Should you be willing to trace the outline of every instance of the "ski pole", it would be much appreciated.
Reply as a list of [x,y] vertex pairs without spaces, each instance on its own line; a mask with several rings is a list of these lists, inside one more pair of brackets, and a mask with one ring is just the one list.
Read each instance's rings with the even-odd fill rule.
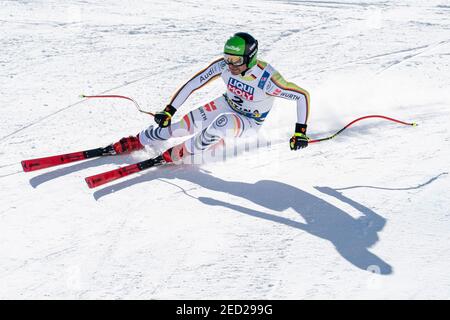
[[317,139],[309,140],[308,144],[309,143],[315,143],[332,139],[334,138],[341,133],[346,129],[351,126],[355,123],[362,120],[370,118],[381,118],[387,120],[405,125],[414,126],[418,126],[418,124],[413,122],[409,123],[395,119],[381,115],[370,115],[362,117],[356,119],[349,123],[344,127],[334,134],[328,137]]
[[83,94],[79,96],[82,98],[119,98],[129,100],[133,102],[137,108],[139,112],[145,113],[150,115],[154,117],[154,113],[142,110],[137,102],[133,99],[132,98],[120,95],[85,95]]

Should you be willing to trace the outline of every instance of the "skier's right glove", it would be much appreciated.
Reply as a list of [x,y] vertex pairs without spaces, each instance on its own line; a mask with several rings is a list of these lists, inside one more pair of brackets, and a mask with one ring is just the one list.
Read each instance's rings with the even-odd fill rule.
[[165,109],[162,111],[156,113],[154,117],[155,122],[162,128],[169,126],[171,123],[171,119],[177,110],[177,109],[170,105],[167,105]]
[[297,122],[294,135],[291,137],[290,142],[290,149],[292,150],[296,150],[307,147],[309,138],[306,135],[306,131],[307,125],[298,123]]

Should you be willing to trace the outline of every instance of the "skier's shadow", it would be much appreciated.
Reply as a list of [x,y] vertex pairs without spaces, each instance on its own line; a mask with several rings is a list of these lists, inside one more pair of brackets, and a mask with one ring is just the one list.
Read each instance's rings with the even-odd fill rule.
[[[221,192],[246,199],[260,206],[270,210],[280,212],[279,215],[248,208],[244,206],[207,197],[196,198],[203,203],[212,206],[222,206],[247,215],[282,224],[299,229],[331,242],[342,257],[358,268],[382,274],[392,274],[392,267],[367,249],[378,241],[378,232],[384,227],[386,220],[372,210],[358,203],[329,187],[315,187],[315,189],[323,193],[336,198],[350,205],[361,213],[362,217],[356,219],[339,208],[316,196],[287,184],[271,180],[262,180],[255,183],[222,180],[192,166],[182,166],[182,168],[165,170],[157,170],[123,182],[106,187],[95,192],[93,197],[97,200],[102,197],[125,188],[131,185],[156,179],[183,179],[210,190]],[[282,216],[282,211],[291,208],[301,215],[305,223],[292,220]]]

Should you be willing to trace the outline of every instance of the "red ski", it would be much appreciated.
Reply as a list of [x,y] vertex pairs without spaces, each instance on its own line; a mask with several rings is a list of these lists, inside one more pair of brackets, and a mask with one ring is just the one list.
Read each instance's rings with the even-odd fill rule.
[[121,178],[130,175],[134,173],[148,169],[155,166],[161,165],[167,162],[163,155],[146,160],[120,168],[105,172],[85,178],[85,180],[90,188],[94,188],[107,183]]
[[104,156],[115,155],[115,152],[111,144],[104,148],[99,148],[77,152],[64,154],[53,156],[41,158],[26,160],[21,161],[22,166],[24,172],[28,172],[42,169],[46,168],[79,161],[91,158]]

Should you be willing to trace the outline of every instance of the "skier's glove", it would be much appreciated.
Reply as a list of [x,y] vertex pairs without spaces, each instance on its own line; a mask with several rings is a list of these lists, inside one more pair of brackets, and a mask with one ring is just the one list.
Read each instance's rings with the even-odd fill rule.
[[170,105],[167,105],[165,109],[162,111],[156,113],[154,117],[155,122],[162,128],[169,126],[171,123],[171,119],[177,110],[177,109]]
[[296,150],[307,147],[309,138],[306,135],[306,130],[307,126],[306,124],[302,124],[296,123],[295,132],[295,134],[291,137],[290,142],[290,146],[291,150]]

